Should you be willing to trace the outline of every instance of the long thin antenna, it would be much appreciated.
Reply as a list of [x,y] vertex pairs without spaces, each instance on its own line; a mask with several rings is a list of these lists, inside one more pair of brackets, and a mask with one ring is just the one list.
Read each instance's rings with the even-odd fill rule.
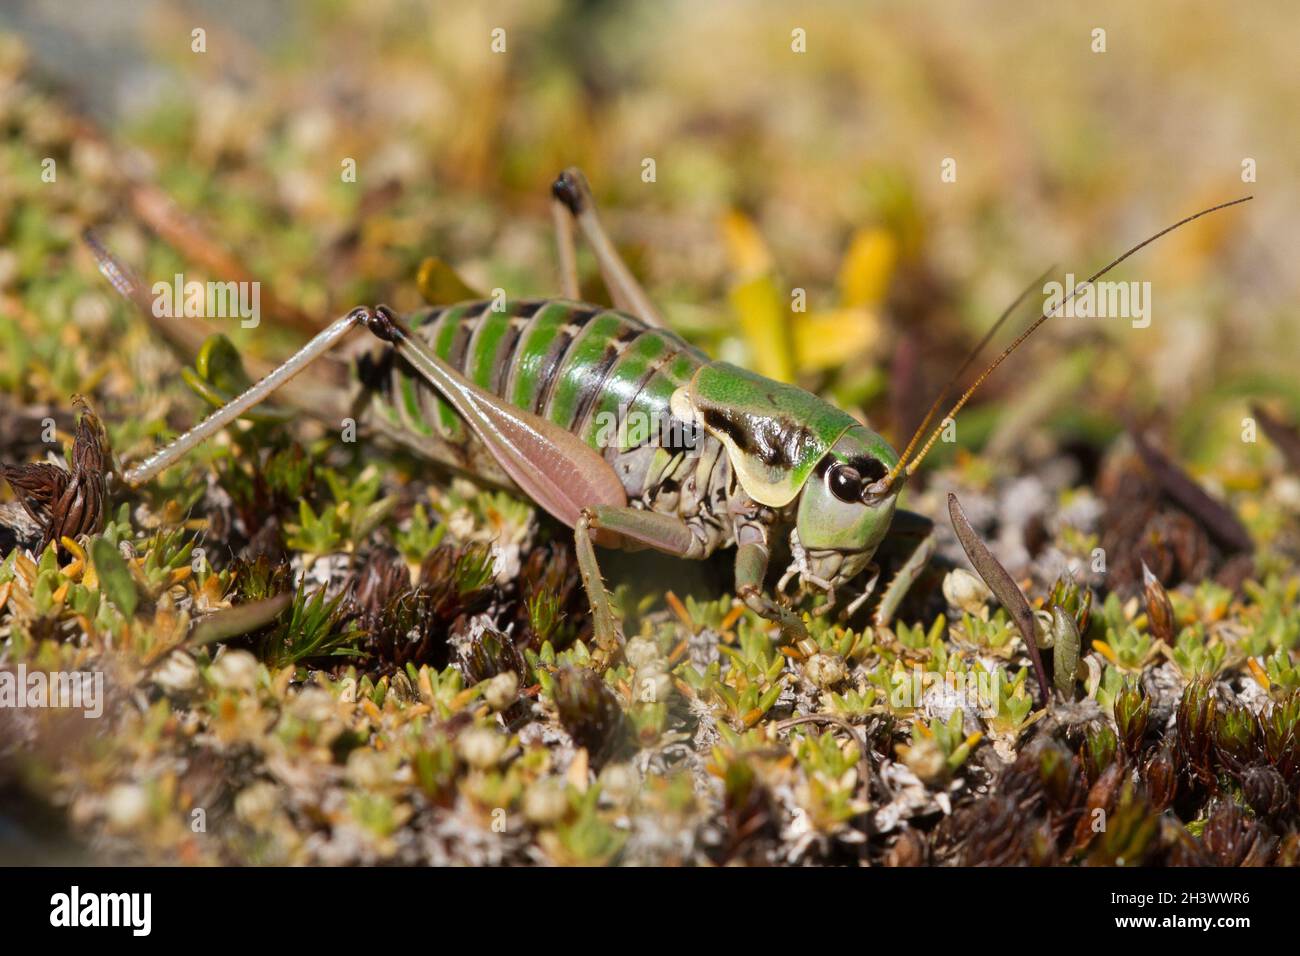
[[950,378],[941,392],[934,400],[922,421],[916,428],[896,464],[887,477],[887,485],[891,485],[905,465],[909,456],[955,385],[997,332],[1031,292],[1043,283],[1047,277],[1057,267],[1051,266],[1025,287],[1005,309],[975,347],[970,351],[960,367]]
[[[150,287],[136,272],[105,247],[97,233],[89,228],[82,233],[83,241],[95,259],[99,270],[123,298],[134,305],[141,316],[174,347],[187,356],[198,351],[205,339],[219,330],[215,325],[202,318],[195,318],[182,325],[164,320],[153,313],[154,301],[149,291]],[[293,394],[293,402],[310,414],[334,419],[345,408],[336,408],[330,403],[326,393],[335,389],[335,385],[309,385],[294,383],[288,391]],[[252,374],[265,376],[275,367],[255,357],[244,357],[243,361]],[[319,332],[319,323],[312,320],[314,330]]]
[[88,229],[82,233],[83,240],[96,259],[100,271],[109,281],[122,297],[132,302],[146,315],[150,314],[151,303],[142,283],[131,269],[109,252],[92,230]]
[[[994,370],[1049,318],[1058,315],[1065,305],[1076,297],[1087,287],[1141,249],[1174,230],[1208,214],[1249,201],[1254,196],[1247,196],[1210,207],[1187,217],[1163,229],[1134,246],[1113,260],[1082,283],[1078,284],[1070,295],[1065,297],[1049,312],[1044,312],[998,356],[963,394],[932,433],[921,450],[906,467],[904,475],[909,478],[917,469],[942,432],[943,423],[953,418],[963,407]],[[887,479],[895,477],[892,471]]]

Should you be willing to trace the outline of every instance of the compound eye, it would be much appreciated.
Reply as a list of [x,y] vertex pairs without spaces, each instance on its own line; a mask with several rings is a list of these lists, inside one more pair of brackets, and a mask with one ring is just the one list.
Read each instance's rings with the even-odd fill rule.
[[838,462],[829,468],[827,475],[827,481],[828,487],[833,495],[842,502],[850,503],[861,501],[863,486],[862,477],[855,467],[842,462]]

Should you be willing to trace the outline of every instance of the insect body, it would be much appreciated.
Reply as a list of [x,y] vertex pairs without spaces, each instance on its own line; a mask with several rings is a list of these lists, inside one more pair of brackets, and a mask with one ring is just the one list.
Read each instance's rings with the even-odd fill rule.
[[[542,417],[575,435],[603,455],[616,470],[631,499],[650,491],[650,474],[668,477],[669,461],[679,465],[690,442],[682,429],[677,443],[646,434],[610,434],[611,415],[626,421],[666,423],[673,391],[687,383],[709,358],[669,331],[650,326],[630,314],[562,299],[508,302],[477,301],[417,312],[404,321],[432,352],[473,383],[515,407]],[[372,427],[438,461],[505,484],[512,484],[468,425],[426,380],[389,350],[362,359],[358,369],[361,386],[371,394]]]
[[[578,437],[614,470],[630,508],[677,520],[690,533],[678,555],[700,559],[740,541],[767,552],[788,524],[802,582],[830,591],[861,573],[888,528],[896,494],[867,490],[898,462],[893,448],[847,414],[804,391],[710,359],[675,334],[624,312],[559,299],[500,303],[480,301],[421,311],[405,322],[432,353],[479,388]],[[373,428],[438,461],[511,487],[513,483],[474,431],[431,384],[390,350],[360,363],[359,380],[372,396],[368,422]],[[772,609],[751,589],[751,601],[770,614]]]
[[[569,169],[556,181],[554,210],[566,300],[482,301],[424,310],[402,320],[384,307],[355,309],[328,326],[282,366],[123,476],[129,486],[146,482],[206,438],[270,396],[362,324],[388,346],[356,367],[359,392],[368,425],[435,461],[513,488],[574,529],[578,562],[592,607],[595,640],[608,657],[616,653],[621,639],[597,565],[594,544],[655,549],[684,558],[700,558],[734,545],[736,595],[791,636],[806,633],[800,616],[763,590],[771,552],[786,533],[792,558],[777,592],[791,581],[829,594],[824,609],[836,605],[837,590],[865,571],[874,571],[847,610],[853,611],[873,592],[879,575],[871,560],[886,535],[918,538],[916,548],[879,600],[875,620],[885,623],[935,546],[929,521],[895,508],[899,491],[938,437],[938,429],[912,454],[947,395],[941,395],[901,455],[874,431],[811,393],[711,359],[667,329],[601,228],[582,174]],[[575,221],[589,241],[618,310],[578,304],[572,228]],[[122,265],[91,240],[102,269],[118,290],[149,311],[141,286]],[[978,378],[947,414],[955,416],[982,380],[1068,299],[1048,308]],[[1075,287],[1074,296],[1133,252],[1205,210],[1153,236]],[[994,325],[985,343],[1031,289],[1030,285]]]

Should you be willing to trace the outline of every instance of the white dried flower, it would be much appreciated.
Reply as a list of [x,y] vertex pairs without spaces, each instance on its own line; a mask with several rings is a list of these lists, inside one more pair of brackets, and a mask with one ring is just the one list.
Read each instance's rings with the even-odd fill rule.
[[176,650],[165,659],[155,670],[152,676],[153,682],[167,692],[177,694],[191,691],[197,686],[199,678],[198,668],[192,657],[184,651]]
[[337,713],[337,704],[335,698],[326,690],[317,686],[310,686],[302,689],[287,710],[292,716],[310,723],[323,724]]
[[660,655],[658,647],[654,641],[641,637],[636,637],[626,643],[625,650],[625,657],[630,666],[638,670],[648,666],[659,659]]
[[491,678],[485,682],[483,697],[486,703],[495,711],[501,711],[510,707],[518,698],[518,675],[512,671],[505,671]]
[[209,669],[209,676],[220,688],[234,690],[251,691],[256,688],[259,666],[257,660],[251,653],[241,650],[226,650]]
[[144,823],[148,815],[148,798],[144,789],[138,785],[128,784],[119,784],[110,789],[105,798],[104,809],[108,825],[114,830],[123,831],[134,829]]
[[611,763],[600,771],[599,779],[603,795],[607,797],[617,806],[626,806],[636,795],[642,783],[638,773],[627,763]]
[[950,607],[957,609],[978,617],[985,609],[985,603],[993,596],[985,583],[975,575],[963,568],[956,568],[946,575],[942,584],[942,591]]
[[635,696],[638,701],[644,703],[655,703],[667,700],[674,689],[670,675],[663,670],[663,661],[655,661],[637,671],[635,677]]
[[347,778],[358,788],[372,790],[381,788],[391,783],[394,769],[390,758],[385,754],[362,747],[355,749],[348,755],[346,767]]
[[526,819],[533,824],[545,826],[559,821],[567,813],[569,805],[564,782],[558,777],[548,777],[532,784],[526,791],[523,798],[523,811]]
[[487,727],[471,727],[462,732],[457,739],[457,752],[466,763],[477,769],[488,769],[497,765],[505,753],[507,741],[502,735]]
[[808,658],[804,665],[804,674],[811,683],[823,689],[831,687],[843,680],[846,675],[846,668],[843,659],[836,654],[818,653]]
[[263,827],[269,822],[280,800],[279,787],[269,782],[261,780],[244,789],[236,796],[234,804],[236,815],[242,822],[255,827]]

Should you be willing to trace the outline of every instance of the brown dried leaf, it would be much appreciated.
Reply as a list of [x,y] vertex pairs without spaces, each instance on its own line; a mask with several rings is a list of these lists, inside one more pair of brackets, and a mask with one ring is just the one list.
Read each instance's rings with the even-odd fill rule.
[[76,403],[81,412],[72,452],[71,472],[45,462],[16,466],[0,466],[0,476],[10,483],[24,509],[43,529],[37,553],[65,537],[76,540],[79,536],[98,533],[103,528],[105,513],[107,461],[104,432],[98,419],[81,398]]
[[1254,546],[1247,531],[1233,512],[1206,492],[1175,463],[1149,443],[1137,429],[1131,429],[1130,433],[1140,457],[1164,490],[1171,498],[1201,522],[1209,533],[1229,552],[1253,552]]
[[1027,646],[1034,666],[1043,702],[1050,701],[1048,680],[1037,644],[1035,620],[1023,593],[1015,582],[979,537],[967,519],[954,493],[948,496],[949,510],[955,531],[966,553],[986,584],[1001,603],[1018,627]]
[[1293,471],[1300,475],[1300,430],[1267,412],[1263,407],[1256,404],[1251,406],[1251,412],[1261,425],[1265,433],[1273,443],[1283,454]]

